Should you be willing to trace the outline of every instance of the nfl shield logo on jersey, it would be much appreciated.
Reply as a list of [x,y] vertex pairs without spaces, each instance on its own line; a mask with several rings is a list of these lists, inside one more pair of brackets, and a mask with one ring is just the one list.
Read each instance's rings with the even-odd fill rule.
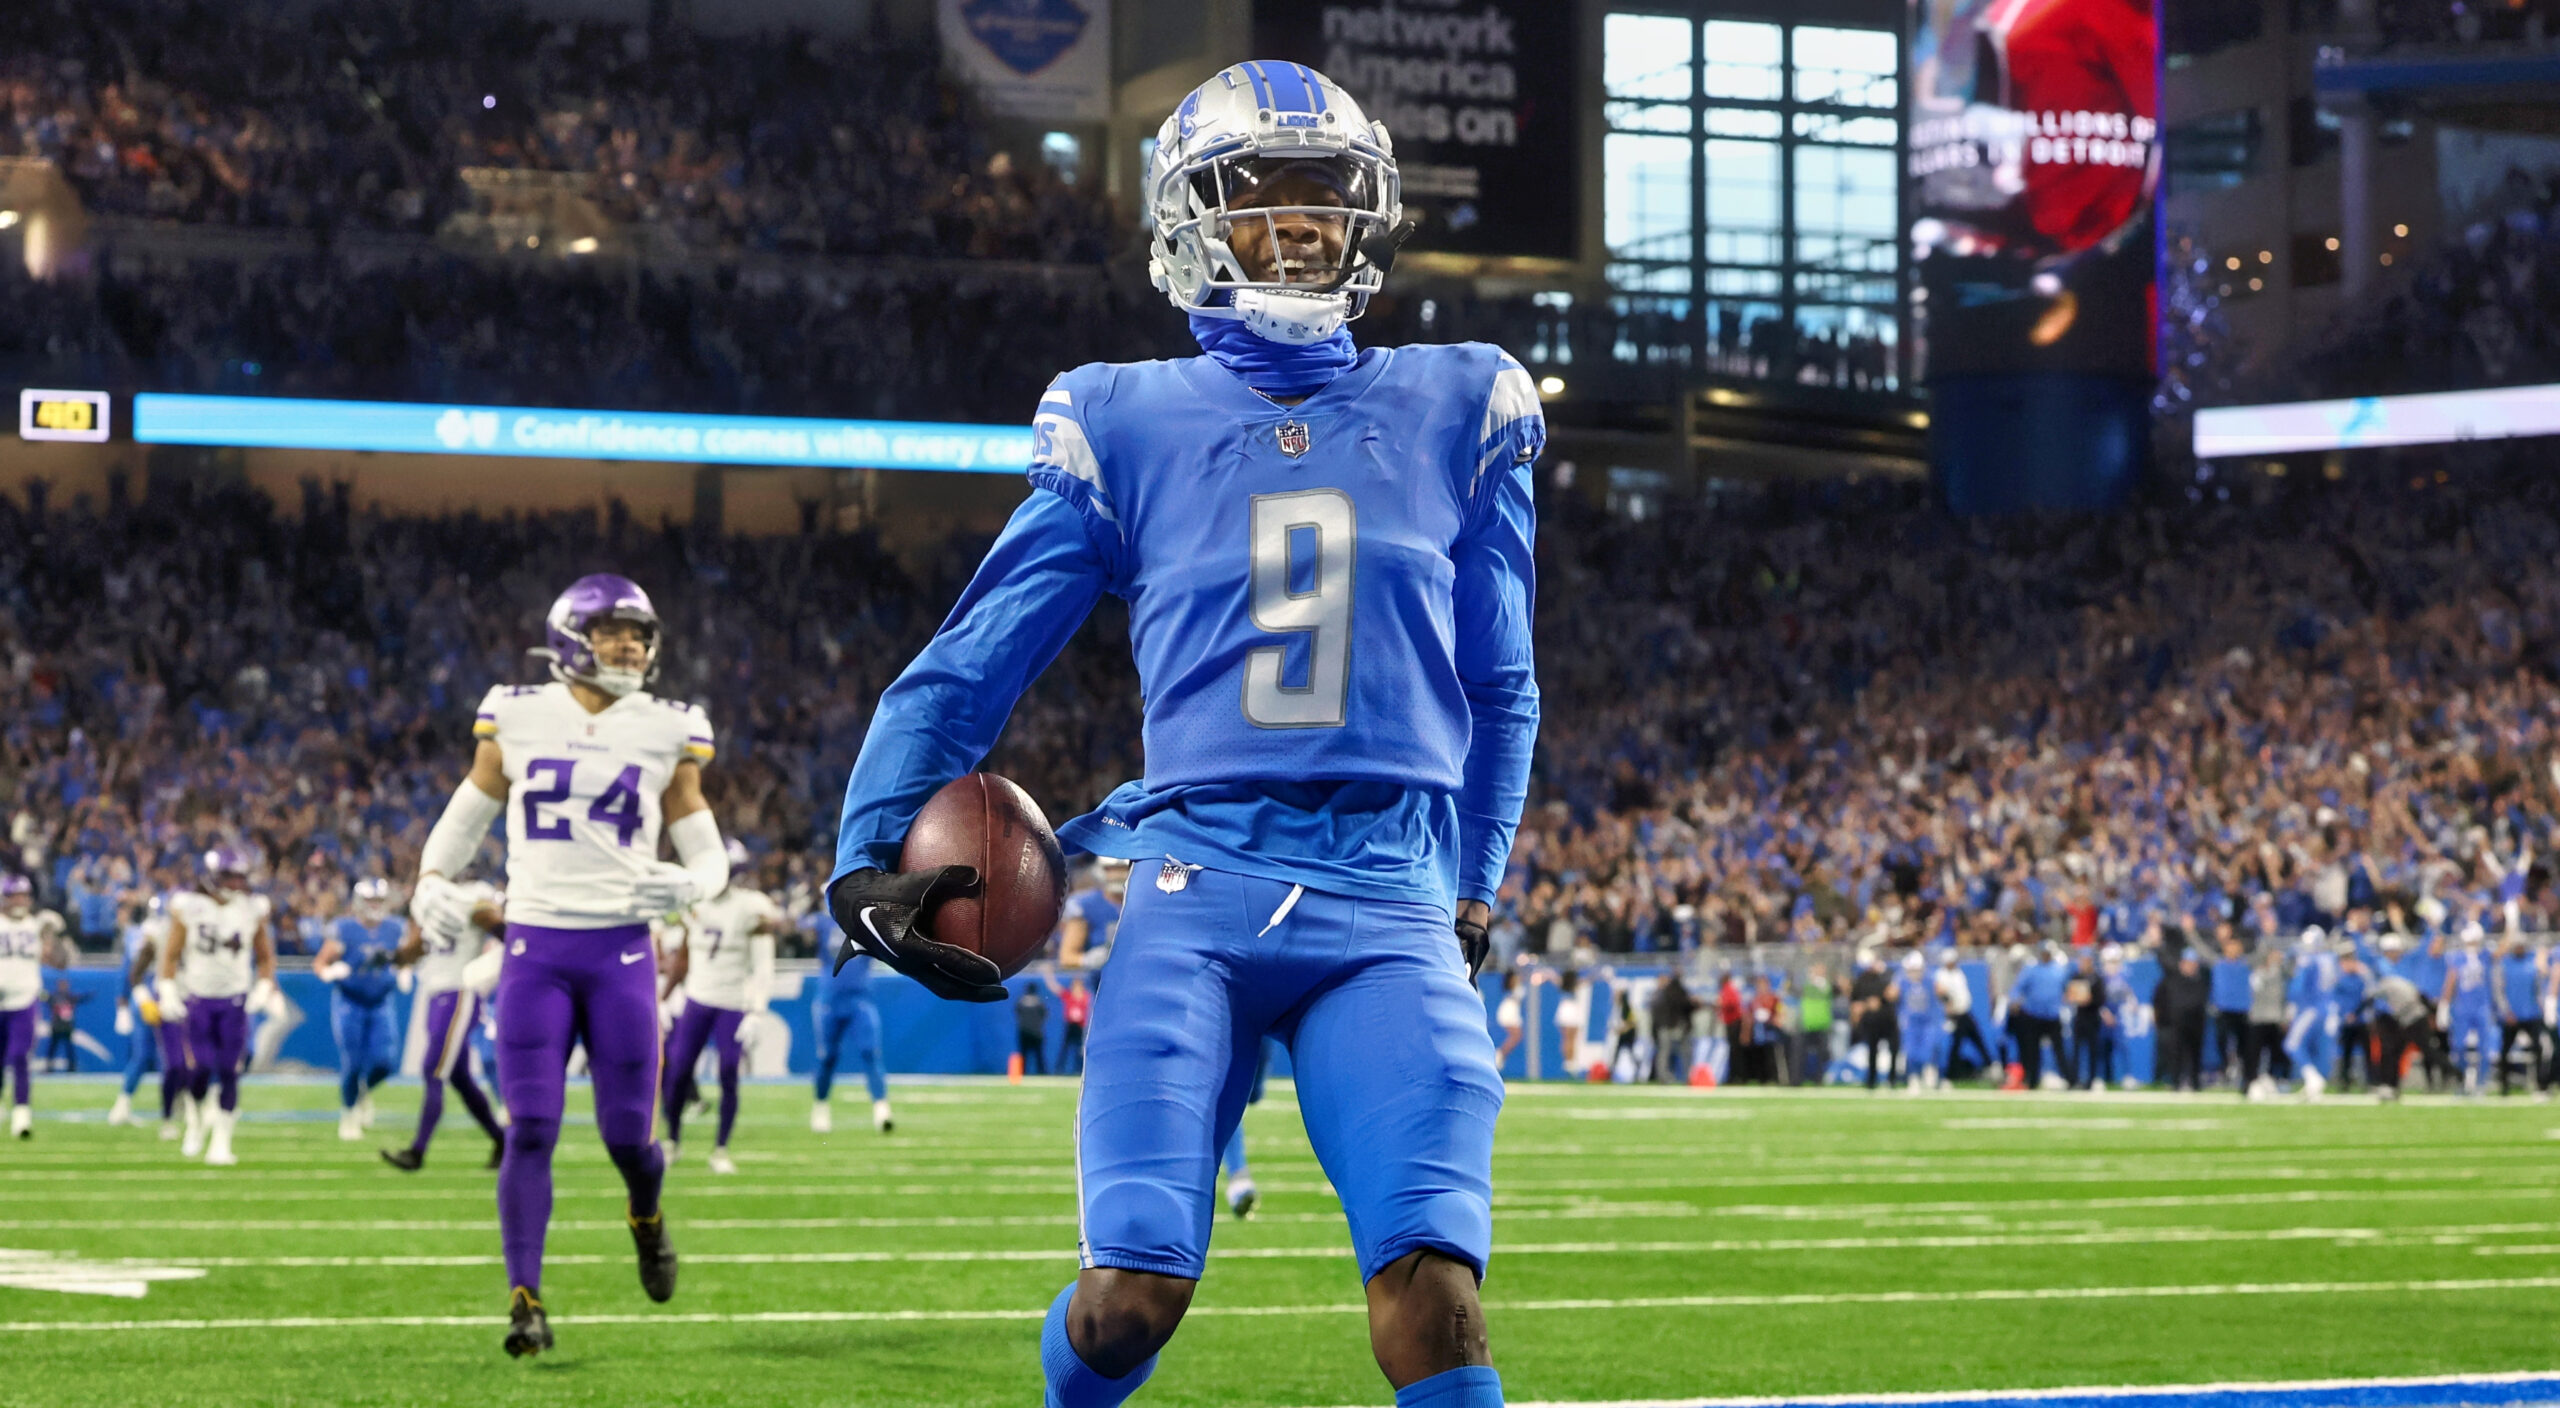
[[1304,456],[1311,448],[1311,432],[1306,424],[1293,420],[1281,424],[1276,431],[1277,446],[1283,454],[1293,459]]

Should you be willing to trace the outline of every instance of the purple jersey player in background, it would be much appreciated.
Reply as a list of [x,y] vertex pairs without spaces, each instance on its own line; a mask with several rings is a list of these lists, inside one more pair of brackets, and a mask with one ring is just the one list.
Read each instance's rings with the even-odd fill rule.
[[[404,1149],[379,1151],[384,1161],[409,1173],[420,1169],[442,1115],[445,1091],[449,1086],[493,1145],[486,1167],[501,1168],[505,1149],[504,1135],[487,1098],[472,1075],[469,1037],[480,1021],[483,997],[495,976],[492,964],[473,970],[483,955],[496,953],[494,936],[503,924],[503,893],[483,881],[456,886],[460,898],[469,905],[460,927],[438,927],[422,921],[410,930],[395,958],[414,975],[417,1002],[424,1006],[424,1048],[421,1056],[422,1102],[411,1145]],[[451,912],[438,916],[449,924]]]
[[[570,1048],[586,1047],[598,1132],[624,1180],[642,1287],[655,1302],[672,1299],[678,1263],[659,1203],[665,1167],[654,1124],[659,1065],[656,962],[647,922],[722,892],[729,880],[727,851],[701,791],[700,766],[714,755],[710,726],[698,706],[656,697],[644,690],[657,665],[660,621],[645,591],[624,577],[582,577],[554,602],[546,621],[552,684],[491,689],[478,713],[476,759],[424,846],[411,909],[427,927],[461,930],[479,900],[455,880],[469,867],[491,823],[506,818],[508,894],[502,964],[496,983],[498,1081],[511,1118],[498,1183],[499,1222],[511,1296],[506,1352],[522,1358],[553,1346],[538,1283],[552,1202],[551,1160],[562,1120]],[[681,863],[657,860],[662,825]]]

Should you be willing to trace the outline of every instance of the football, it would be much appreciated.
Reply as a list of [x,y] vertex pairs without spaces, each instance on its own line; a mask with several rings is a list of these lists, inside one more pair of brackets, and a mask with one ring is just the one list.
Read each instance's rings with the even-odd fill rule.
[[1017,973],[1038,953],[1057,924],[1065,896],[1067,874],[1062,851],[1040,807],[1020,786],[1001,776],[975,772],[945,785],[921,810],[902,848],[901,870],[910,871],[954,864],[975,867],[985,881],[979,896],[945,901],[926,918],[925,928],[934,940],[976,952],[995,962],[1007,978]]

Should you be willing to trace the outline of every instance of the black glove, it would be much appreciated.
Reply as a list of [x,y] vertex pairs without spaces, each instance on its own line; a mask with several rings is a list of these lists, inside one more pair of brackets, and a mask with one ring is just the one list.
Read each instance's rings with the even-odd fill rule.
[[[920,929],[920,921],[942,900],[979,894],[982,882],[975,868],[955,865],[897,875],[871,867],[848,873],[833,885],[828,896],[831,914],[850,939],[867,953],[945,999],[978,1002],[1005,1001],[1009,996],[997,965],[980,954],[929,939]],[[840,950],[837,969],[852,956],[851,944]]]
[[1487,926],[1461,918],[1455,921],[1455,930],[1465,966],[1466,974],[1471,981],[1478,975],[1490,953],[1490,939]]

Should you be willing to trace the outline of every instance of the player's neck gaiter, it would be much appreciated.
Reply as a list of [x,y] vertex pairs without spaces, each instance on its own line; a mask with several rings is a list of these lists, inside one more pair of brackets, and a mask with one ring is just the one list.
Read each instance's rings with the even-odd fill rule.
[[1333,337],[1310,345],[1290,346],[1264,339],[1238,320],[1211,317],[1196,313],[1189,316],[1190,327],[1204,351],[1252,389],[1272,396],[1293,397],[1312,395],[1353,364],[1358,352],[1347,329],[1338,330]]

